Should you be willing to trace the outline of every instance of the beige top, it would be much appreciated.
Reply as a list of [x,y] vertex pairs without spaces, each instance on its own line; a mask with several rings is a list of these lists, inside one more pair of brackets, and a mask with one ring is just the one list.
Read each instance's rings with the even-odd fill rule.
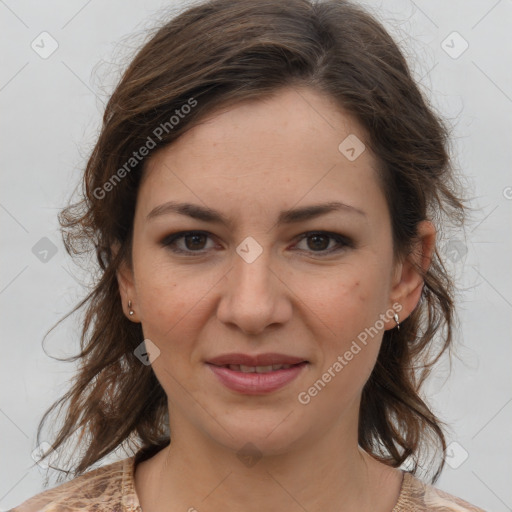
[[[68,512],[92,510],[115,512],[143,512],[136,493],[134,476],[135,472],[135,456],[111,464],[103,466],[87,472],[71,480],[53,488],[40,493],[7,512]],[[410,473],[403,471],[404,475],[398,500],[391,512],[421,512],[425,511],[442,512],[487,512],[480,508],[423,482]]]

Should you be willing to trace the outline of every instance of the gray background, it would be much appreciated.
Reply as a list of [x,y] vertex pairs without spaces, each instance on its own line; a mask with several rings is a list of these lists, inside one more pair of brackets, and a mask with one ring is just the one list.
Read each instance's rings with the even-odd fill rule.
[[[80,285],[88,276],[74,266],[62,247],[56,216],[77,184],[98,131],[103,106],[122,69],[142,40],[145,28],[180,4],[153,0],[135,2],[82,0],[0,2],[0,18],[3,48],[0,81],[2,160],[0,198],[1,247],[0,306],[2,337],[0,416],[0,509],[6,510],[42,490],[44,469],[32,466],[36,427],[45,409],[65,391],[76,365],[52,360],[42,349],[42,339],[47,330],[76,304],[83,291]],[[460,327],[457,337],[459,358],[454,358],[451,375],[444,360],[424,391],[437,414],[452,426],[447,440],[451,444],[448,464],[436,486],[491,511],[512,510],[511,472],[512,442],[511,330],[512,288],[510,267],[512,190],[511,153],[512,76],[510,30],[512,19],[512,0],[451,1],[387,0],[364,3],[382,20],[402,46],[421,85],[454,128],[454,160],[464,174],[475,212],[466,233],[449,233],[440,242],[463,290],[459,303]],[[69,318],[46,338],[46,353],[62,358],[76,352],[79,333],[79,318]],[[53,38],[58,46],[55,52],[43,59],[40,52],[50,51]],[[114,455],[103,462],[117,460]]]

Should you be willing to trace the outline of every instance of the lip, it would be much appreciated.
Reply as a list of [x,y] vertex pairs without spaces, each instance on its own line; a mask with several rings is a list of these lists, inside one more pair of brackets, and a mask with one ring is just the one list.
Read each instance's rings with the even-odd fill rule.
[[294,365],[308,361],[303,358],[279,353],[267,353],[255,355],[251,355],[239,353],[228,353],[207,360],[206,362],[211,365],[219,366],[219,367],[233,364],[233,365],[256,366],[265,366],[281,364],[287,364]]
[[309,363],[303,362],[286,369],[275,370],[264,373],[245,373],[232,370],[228,367],[218,366],[207,363],[208,366],[223,385],[233,391],[248,395],[261,395],[270,393],[279,390],[298,377]]

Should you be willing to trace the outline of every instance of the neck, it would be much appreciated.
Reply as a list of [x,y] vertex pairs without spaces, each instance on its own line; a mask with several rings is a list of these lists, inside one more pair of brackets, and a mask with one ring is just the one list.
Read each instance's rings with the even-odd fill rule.
[[378,462],[357,446],[357,429],[348,430],[347,425],[341,424],[329,432],[324,432],[315,440],[308,439],[308,445],[298,443],[285,453],[269,455],[248,449],[236,451],[214,442],[189,426],[185,429],[175,424],[170,431],[175,433],[172,443],[149,460],[152,464],[138,480],[137,491],[143,509],[158,512],[172,512],[176,510],[199,511],[207,510],[212,512],[238,509],[250,512],[292,510],[323,511],[390,511],[396,502],[400,488],[401,472]]

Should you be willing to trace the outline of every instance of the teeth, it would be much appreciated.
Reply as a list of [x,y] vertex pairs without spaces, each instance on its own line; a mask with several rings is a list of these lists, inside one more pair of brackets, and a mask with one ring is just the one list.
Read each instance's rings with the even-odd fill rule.
[[285,364],[281,365],[272,365],[272,368],[273,370],[286,369],[290,368],[293,365],[288,364]]
[[233,371],[241,372],[246,373],[266,373],[272,371],[283,369],[288,369],[293,365],[287,364],[281,364],[262,366],[255,366],[236,365],[232,364],[227,367]]
[[267,365],[269,366],[256,366],[255,368],[257,373],[264,373],[269,372],[273,370],[273,366],[271,365]]

